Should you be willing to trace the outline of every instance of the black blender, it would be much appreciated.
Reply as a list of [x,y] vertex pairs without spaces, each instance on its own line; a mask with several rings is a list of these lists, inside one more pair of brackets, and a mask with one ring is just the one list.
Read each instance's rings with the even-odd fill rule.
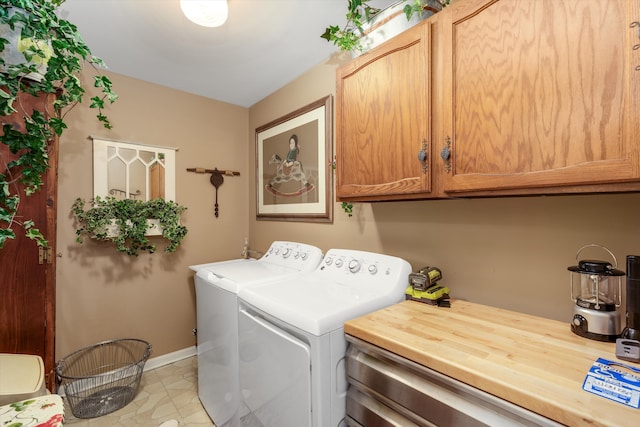
[[616,354],[618,358],[638,362],[640,361],[640,256],[632,255],[627,255],[627,267],[626,306],[626,326],[623,331],[620,338],[616,340]]
[[[617,261],[613,253],[603,246],[594,244],[583,246],[576,254],[577,266],[568,267],[571,275],[571,297],[574,302],[573,318],[571,324],[571,329],[575,334],[598,341],[615,342],[622,332],[622,314],[618,309],[621,305],[621,278],[626,274],[622,271],[617,269]],[[584,259],[579,261],[580,252],[589,247],[597,247],[603,249],[613,258],[615,266],[605,261]]]

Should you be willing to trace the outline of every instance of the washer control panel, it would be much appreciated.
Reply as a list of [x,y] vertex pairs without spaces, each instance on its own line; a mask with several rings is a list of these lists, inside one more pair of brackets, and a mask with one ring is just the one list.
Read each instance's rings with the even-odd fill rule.
[[314,246],[302,243],[282,241],[274,241],[264,255],[258,261],[282,266],[305,271],[312,271],[321,263],[323,256],[322,251],[318,248]]

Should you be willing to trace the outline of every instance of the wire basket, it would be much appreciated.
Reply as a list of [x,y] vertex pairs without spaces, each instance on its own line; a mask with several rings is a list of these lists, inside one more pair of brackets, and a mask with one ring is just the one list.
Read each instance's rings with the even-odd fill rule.
[[74,416],[78,418],[95,418],[111,413],[125,406],[132,401],[137,392],[145,363],[151,353],[151,346],[148,342],[137,339],[119,339],[99,343],[76,351],[57,362],[55,370],[58,384],[63,386],[66,399]]

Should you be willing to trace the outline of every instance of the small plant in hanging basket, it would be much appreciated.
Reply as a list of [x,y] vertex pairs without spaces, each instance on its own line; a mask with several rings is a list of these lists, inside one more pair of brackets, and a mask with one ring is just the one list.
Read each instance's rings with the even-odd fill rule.
[[91,207],[85,210],[85,199],[77,198],[72,207],[72,212],[77,219],[76,238],[77,243],[83,243],[83,236],[87,236],[104,241],[110,241],[114,243],[117,251],[137,257],[142,250],[153,254],[156,250],[156,244],[149,239],[149,235],[158,235],[158,230],[152,229],[158,226],[162,237],[166,239],[169,243],[165,250],[167,252],[174,252],[187,234],[187,227],[180,225],[180,216],[187,208],[172,201],[166,201],[160,198],[148,201],[144,201],[132,199],[117,199],[113,197],[102,198],[98,196],[90,202]]
[[[92,54],[73,24],[58,17],[57,9],[65,0],[0,0],[0,117],[3,135],[0,142],[8,146],[12,158],[4,158],[0,152],[0,250],[7,239],[15,238],[14,226],[23,225],[27,231],[26,235],[36,241],[39,246],[47,246],[46,238],[34,227],[34,222],[29,219],[18,221],[16,216],[22,195],[17,186],[18,181],[24,185],[24,195],[28,196],[39,190],[43,182],[42,177],[49,167],[48,148],[55,135],[60,136],[67,127],[64,118],[71,108],[82,102],[86,91],[79,77],[86,63],[95,69],[94,84],[102,93],[90,99],[90,108],[97,108],[97,119],[109,130],[112,125],[102,111],[106,102],[113,103],[117,98],[109,78],[99,72],[98,67],[104,67],[104,63]],[[52,97],[52,111],[24,111],[20,103],[21,94]],[[15,118],[9,119],[13,114],[20,114],[24,129],[14,126]]]

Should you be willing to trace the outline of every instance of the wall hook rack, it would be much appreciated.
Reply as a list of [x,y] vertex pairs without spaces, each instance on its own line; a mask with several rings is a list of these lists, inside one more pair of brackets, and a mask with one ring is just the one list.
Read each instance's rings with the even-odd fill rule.
[[228,170],[220,170],[216,168],[212,169],[198,168],[187,168],[188,172],[200,173],[201,174],[206,173],[211,174],[210,179],[211,184],[215,187],[215,217],[218,218],[219,216],[218,191],[218,188],[223,184],[224,180],[224,176],[239,176],[240,172]]

